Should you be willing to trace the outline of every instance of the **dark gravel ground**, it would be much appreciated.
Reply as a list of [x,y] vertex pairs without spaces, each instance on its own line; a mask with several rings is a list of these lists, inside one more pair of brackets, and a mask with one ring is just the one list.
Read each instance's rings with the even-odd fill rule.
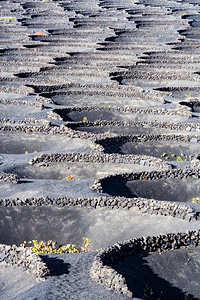
[[57,241],[58,245],[64,245],[70,243],[74,244],[80,248],[83,244],[83,237],[89,238],[91,242],[91,249],[105,248],[121,241],[135,237],[163,234],[167,232],[179,232],[187,230],[193,230],[199,227],[200,221],[194,221],[189,223],[181,219],[156,215],[142,214],[133,210],[132,212],[125,209],[111,209],[101,208],[95,209],[76,207],[59,207],[55,205],[47,206],[11,207],[4,207],[0,208],[0,231],[1,243],[8,244],[14,244],[18,245],[25,241],[36,239],[45,241],[50,240]]
[[[114,268],[119,272],[124,275],[127,281],[129,288],[134,291],[134,299],[140,298],[153,300],[158,299],[165,300],[169,299],[176,300],[184,300],[186,296],[186,292],[191,295],[185,299],[199,299],[200,292],[198,283],[199,279],[199,252],[200,248],[194,249],[184,249],[164,252],[162,255],[156,253],[145,255],[138,255],[121,259]],[[36,283],[30,288],[30,279],[24,272],[20,272],[24,282],[19,284],[19,290],[15,291],[15,295],[12,294],[12,289],[8,290],[4,288],[1,300],[51,300],[74,299],[87,300],[108,299],[110,300],[131,299],[124,296],[115,294],[114,292],[106,290],[102,286],[98,285],[90,278],[89,271],[96,252],[87,253],[67,254],[50,254],[41,256],[50,268],[52,277],[41,283]],[[11,273],[7,279],[12,283],[13,279]],[[2,289],[2,282],[0,282],[0,286]],[[25,289],[25,291],[19,291]]]
[[[183,249],[166,251],[161,254],[157,253],[146,254],[140,254],[119,260],[115,267],[116,270],[126,278],[129,289],[133,291],[136,297],[143,298],[145,292],[147,296],[145,299],[160,299],[165,300],[170,299],[174,300],[182,299],[200,299],[200,293],[199,279],[200,273],[200,259],[199,255],[200,251],[200,247],[195,248]],[[186,298],[186,293],[191,295]]]
[[[0,183],[1,198],[50,197],[93,197],[98,194],[90,189],[94,180],[89,177],[79,181],[69,182],[62,180],[54,180],[55,176],[40,174],[36,176],[36,170],[29,175],[24,167],[35,152],[77,152],[87,153],[94,150],[92,142],[88,139],[68,138],[63,135],[46,135],[41,132],[33,134],[22,133],[17,123],[38,126],[46,124],[66,125],[65,121],[52,119],[48,114],[52,109],[79,106],[109,106],[169,109],[175,109],[178,103],[199,98],[200,85],[199,74],[199,0],[176,0],[172,1],[142,0],[135,1],[129,0],[82,0],[78,1],[58,0],[48,1],[6,0],[0,2],[0,82],[0,154],[1,171],[18,169],[22,180],[22,184]],[[67,230],[79,240],[87,227],[88,238],[106,247],[118,239],[129,238],[199,228],[199,221],[190,223],[166,217],[145,215],[135,212],[131,213],[125,210],[120,212],[103,210],[84,213],[78,209],[55,213],[54,208],[35,208],[35,212],[21,208],[13,213],[12,209],[1,207],[1,228],[6,242],[8,227],[12,238],[22,237],[23,229],[27,226],[27,236],[45,232],[45,225],[49,224],[48,239],[53,231],[63,238],[65,234],[61,230]],[[18,268],[2,265],[0,269],[0,300],[46,300],[73,299],[88,300],[106,299],[110,300],[127,299],[97,285],[88,275],[95,253],[81,253],[62,255],[45,255],[44,257],[52,272],[52,277],[44,282],[39,283]],[[155,254],[144,257],[127,258],[127,261],[119,262],[118,268],[130,281],[130,287],[136,291],[136,296],[154,300],[162,299],[159,294],[164,290],[166,300],[190,300],[183,295],[184,290],[199,297],[199,251],[169,252],[162,256]],[[101,117],[109,120],[119,119],[143,122],[149,121],[199,123],[199,112],[193,112],[193,118],[188,118],[188,110],[185,115],[161,115],[147,114],[119,116],[119,114],[109,114]],[[145,129],[141,127],[122,127],[83,128],[80,130],[95,133],[111,132],[117,134],[158,133],[169,134],[169,129],[150,128],[147,124]],[[146,297],[142,292],[150,279],[155,294]],[[78,117],[71,115],[71,121],[81,120],[85,117],[90,117],[90,113],[81,113]],[[12,133],[3,131],[8,124],[19,131]],[[119,192],[120,185],[115,184],[111,192]],[[146,153],[152,152],[152,145],[144,149]],[[98,114],[94,115],[92,121],[101,118]],[[161,147],[160,151],[168,152],[168,143],[166,149]],[[112,172],[119,172],[120,165]],[[184,165],[175,162],[176,167]],[[28,211],[25,217],[21,211]],[[143,264],[145,259],[150,267]],[[25,155],[26,150],[31,154]],[[196,150],[196,146],[189,150]],[[128,150],[125,145],[124,152]]]
[[28,289],[27,291],[12,297],[8,296],[10,291],[4,291],[4,294],[1,300],[48,300],[77,299],[84,300],[91,299],[89,300],[106,299],[115,300],[125,299],[129,299],[129,298],[115,294],[114,292],[105,290],[102,286],[97,285],[90,277],[89,273],[92,262],[96,253],[79,253],[77,254],[59,254],[43,255],[43,259],[49,266],[52,272],[52,277],[44,282],[35,284],[32,288]]

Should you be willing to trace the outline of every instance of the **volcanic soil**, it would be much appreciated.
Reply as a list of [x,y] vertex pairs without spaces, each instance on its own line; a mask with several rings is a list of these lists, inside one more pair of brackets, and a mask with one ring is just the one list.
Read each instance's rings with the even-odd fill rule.
[[[105,182],[100,191],[91,188],[95,181],[119,174],[183,169],[194,169],[198,172],[200,165],[200,33],[200,6],[198,0],[120,0],[34,0],[1,0],[0,8],[0,176],[0,194],[0,243],[10,245],[36,239],[45,241],[54,240],[60,245],[71,243],[80,248],[83,244],[83,237],[90,238],[92,251],[66,254],[42,254],[41,258],[50,269],[50,275],[45,281],[39,282],[21,268],[0,262],[0,300],[92,299],[130,299],[98,284],[90,277],[90,269],[98,251],[119,242],[138,237],[196,230],[200,229],[200,176],[192,175],[185,178],[171,178],[152,180],[119,181]],[[114,269],[124,276],[134,299],[170,299],[179,300],[200,299],[200,268],[199,246],[157,253],[139,254],[122,258],[115,264]],[[138,207],[116,206],[114,199],[120,197],[153,199],[158,200],[158,205],[164,201],[189,207],[196,216],[191,222],[178,216],[167,216],[163,213],[142,212]],[[100,199],[108,199],[105,205],[88,205]],[[70,205],[62,205],[62,198],[68,198]],[[18,178],[17,183],[9,179],[11,173]],[[85,205],[77,205],[76,201],[83,198]],[[52,204],[45,204],[50,199]],[[9,205],[9,201],[16,204]]]

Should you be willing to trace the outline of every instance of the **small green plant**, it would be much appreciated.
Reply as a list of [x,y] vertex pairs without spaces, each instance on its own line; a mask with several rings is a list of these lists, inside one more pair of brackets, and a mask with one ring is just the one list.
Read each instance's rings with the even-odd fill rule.
[[184,300],[192,300],[194,298],[192,296],[187,293],[184,293]]
[[90,240],[87,238],[83,237],[84,245],[84,247],[81,247],[81,249],[83,252],[87,252],[91,250],[89,248],[90,244]]
[[149,297],[153,295],[153,291],[151,287],[147,284],[146,285],[144,289],[143,290],[144,295],[143,293],[143,299],[149,299]]
[[77,245],[69,244],[62,246],[60,246],[58,247],[56,242],[50,240],[46,242],[42,241],[34,240],[29,241],[28,244],[25,240],[24,242],[20,244],[20,246],[25,248],[25,247],[31,250],[36,253],[40,254],[53,253],[58,253],[56,254],[63,253],[77,253],[81,252],[98,251],[103,249],[91,250],[90,247],[90,239],[83,237],[84,245],[85,246],[80,248],[82,249],[79,249],[75,246]]
[[183,161],[183,160],[180,155],[179,157],[178,155],[177,160],[178,161]]
[[162,153],[161,157],[165,157],[167,154],[166,153]]
[[112,106],[113,105],[109,105],[106,107],[111,108],[116,108],[118,106],[114,105]]
[[199,203],[200,199],[200,198],[196,197],[197,198],[192,198],[192,203]]
[[76,253],[80,252],[75,245],[71,244],[67,244],[67,245],[56,248],[56,242],[54,242],[51,240],[50,240],[47,242],[35,240],[33,240],[28,242],[28,244],[31,246],[27,246],[27,242],[25,241],[21,244],[19,245],[22,247],[26,247],[30,249],[34,252],[39,254],[52,253]]
[[175,154],[171,154],[171,157],[175,157],[176,155]]
[[188,98],[191,98],[192,97],[190,93],[188,94]]
[[161,300],[162,299],[164,295],[163,291],[160,291],[158,297],[158,299],[154,292],[152,288],[150,287],[148,283],[147,283],[143,290],[143,295],[142,299],[145,300],[153,299],[157,300]]
[[10,22],[11,21],[15,21],[16,19],[16,17],[0,17],[0,20],[8,20]]
[[85,123],[85,122],[89,122],[88,121],[87,117],[84,117],[82,121]]
[[43,0],[43,2],[49,2],[53,0],[51,0]]
[[25,154],[28,154],[28,151],[25,151]]

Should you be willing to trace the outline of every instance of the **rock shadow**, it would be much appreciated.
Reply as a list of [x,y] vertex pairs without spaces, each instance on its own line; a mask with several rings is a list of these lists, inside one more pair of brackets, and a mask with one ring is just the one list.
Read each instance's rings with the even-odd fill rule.
[[135,197],[139,197],[138,193],[137,195],[133,190],[131,190],[126,186],[127,182],[128,181],[122,181],[118,182],[112,182],[108,184],[104,184],[102,185],[103,189],[103,192],[108,194],[112,196],[117,196],[130,198]]
[[182,300],[186,299],[195,300],[199,299],[182,291],[182,290],[174,286],[169,282],[155,274],[145,259],[149,255],[144,252],[144,253],[132,256],[126,257],[118,261],[114,268],[117,272],[121,274],[126,280],[129,290],[133,292],[133,297],[137,297],[141,299],[156,300],[160,299],[161,300]]

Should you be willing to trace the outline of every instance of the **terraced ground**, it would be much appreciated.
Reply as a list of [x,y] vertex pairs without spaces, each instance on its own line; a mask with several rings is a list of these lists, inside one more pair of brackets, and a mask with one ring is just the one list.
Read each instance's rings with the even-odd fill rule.
[[[15,252],[8,256],[5,251],[0,254],[0,300],[67,299],[141,299],[200,299],[199,225],[200,205],[200,6],[199,0],[17,0],[1,0],[0,5],[0,214],[0,244],[18,245],[25,240],[54,240],[61,244],[71,243],[82,247],[82,237],[90,238],[92,250],[103,248],[108,250],[71,254],[48,254],[40,256],[51,272],[44,282],[38,282],[21,268],[13,265]],[[168,238],[163,249],[160,239],[148,248],[145,241],[137,238],[166,234]],[[138,253],[130,255],[127,244],[122,241],[136,239]],[[194,232],[184,238],[167,233],[183,233],[187,230]],[[160,255],[157,250],[169,249]],[[98,269],[100,259],[104,264]]]

